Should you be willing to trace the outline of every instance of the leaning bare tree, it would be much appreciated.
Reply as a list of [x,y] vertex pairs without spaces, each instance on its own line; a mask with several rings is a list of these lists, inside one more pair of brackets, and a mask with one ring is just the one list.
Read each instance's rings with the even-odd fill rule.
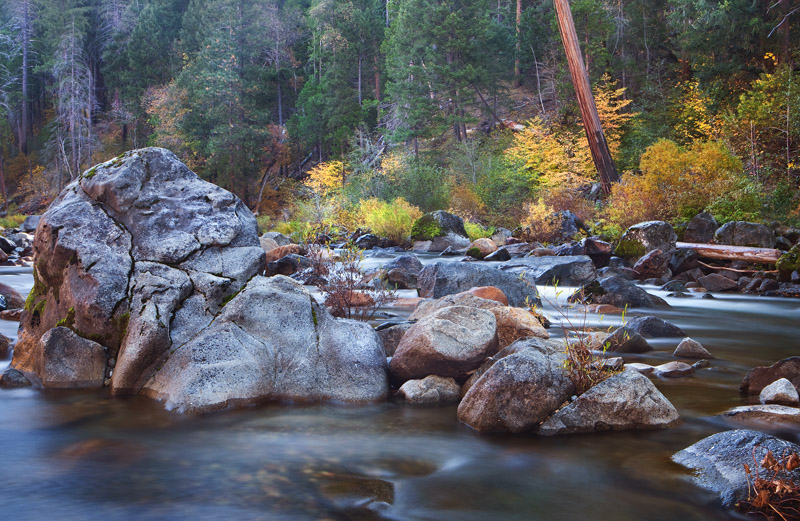
[[603,132],[595,102],[591,90],[586,69],[582,58],[571,11],[568,0],[554,0],[559,27],[568,63],[591,153],[595,166],[600,176],[602,186],[605,193],[610,193],[611,183],[619,181],[619,176],[613,161]]

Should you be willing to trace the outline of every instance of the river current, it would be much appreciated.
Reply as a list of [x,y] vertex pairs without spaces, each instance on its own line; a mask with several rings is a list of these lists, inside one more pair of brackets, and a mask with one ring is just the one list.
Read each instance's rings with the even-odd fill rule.
[[[718,358],[689,378],[655,379],[657,387],[673,402],[684,420],[679,427],[662,431],[576,435],[545,439],[530,435],[487,436],[478,434],[456,421],[456,407],[420,408],[393,402],[364,407],[274,404],[204,416],[185,416],[164,411],[159,404],[143,398],[117,399],[104,392],[0,390],[0,520],[116,521],[187,520],[511,520],[722,520],[736,517],[718,506],[713,496],[686,481],[687,471],[669,461],[673,453],[713,433],[732,428],[715,415],[743,402],[737,388],[747,369],[800,353],[800,300],[719,294],[716,299],[675,299],[651,286],[647,288],[672,304],[672,309],[651,312],[683,328]],[[626,355],[626,360],[659,363],[672,360],[672,351],[680,339],[651,340],[657,351],[643,355]],[[565,299],[570,290],[558,294],[551,288],[540,288],[546,300],[544,310],[554,322],[550,334],[557,338],[562,317],[551,304]],[[26,294],[33,284],[31,275],[0,273],[0,280]],[[599,329],[620,324],[621,317],[586,315],[586,325]],[[16,323],[0,321],[0,333],[16,336]],[[786,438],[800,443],[800,429],[780,432]],[[387,259],[368,259],[369,266]],[[649,314],[644,309],[630,315]],[[0,361],[1,372],[9,361]]]

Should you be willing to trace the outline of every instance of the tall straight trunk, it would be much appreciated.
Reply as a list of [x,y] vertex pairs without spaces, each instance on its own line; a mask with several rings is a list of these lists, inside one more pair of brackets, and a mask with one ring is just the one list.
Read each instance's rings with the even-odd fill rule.
[[522,0],[516,0],[516,42],[514,68],[514,80],[513,84],[517,89],[521,84],[520,58],[521,50],[521,24],[522,4]]
[[281,75],[279,67],[279,64],[276,60],[276,74],[277,94],[278,114],[279,122],[279,126],[283,128],[283,115],[282,100],[282,96]]
[[363,105],[362,88],[362,80],[363,58],[363,51],[359,48],[358,59],[357,84],[358,96],[358,100],[359,106]]
[[560,31],[566,54],[569,68],[576,94],[592,157],[599,174],[604,193],[610,193],[611,183],[620,180],[614,164],[602,128],[582,57],[568,0],[554,0]]
[[8,199],[5,182],[4,161],[4,151],[2,146],[0,146],[0,189],[2,192],[4,202],[5,214],[8,215],[9,210],[8,203]]
[[24,154],[28,152],[29,115],[28,98],[28,53],[30,41],[30,0],[23,0],[22,10],[23,8],[22,47],[22,93],[21,116],[20,134],[19,138],[20,152]]
[[375,53],[374,60],[374,73],[375,93],[375,97],[378,102],[382,101],[381,100],[381,80],[380,75],[378,55]]

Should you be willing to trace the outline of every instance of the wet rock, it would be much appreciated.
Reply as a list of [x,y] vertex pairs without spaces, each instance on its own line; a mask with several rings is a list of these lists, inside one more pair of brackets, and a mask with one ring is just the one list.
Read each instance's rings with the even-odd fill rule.
[[747,395],[759,395],[763,389],[773,382],[782,378],[788,379],[797,390],[800,385],[800,357],[794,356],[779,361],[768,367],[762,366],[751,369],[744,378],[740,386],[740,393]]
[[759,395],[759,399],[762,404],[775,404],[791,406],[797,406],[800,402],[800,398],[797,390],[787,378],[780,378],[763,389]]
[[472,386],[464,396],[458,408],[458,419],[479,432],[508,432],[517,433],[535,430],[551,413],[574,393],[575,388],[563,369],[561,360],[554,356],[548,356],[534,349],[527,348],[506,356],[493,364]]
[[579,256],[584,255],[589,256],[596,267],[600,268],[608,266],[609,264],[613,249],[612,244],[593,237],[589,237],[576,242],[555,247],[553,250],[558,256]]
[[4,360],[8,358],[11,348],[11,340],[4,335],[0,334],[0,360]]
[[501,349],[511,344],[519,339],[528,337],[549,338],[550,335],[540,322],[536,315],[525,309],[504,306],[489,309],[494,315],[497,322],[497,329],[499,345]]
[[469,289],[467,292],[477,297],[489,300],[493,300],[505,306],[509,304],[508,300],[504,293],[498,288],[491,286],[483,286]]
[[500,247],[495,251],[484,258],[485,261],[505,262],[511,259],[511,255],[506,247]]
[[691,219],[686,228],[683,241],[693,243],[709,243],[714,237],[715,232],[719,226],[715,218],[710,213],[702,212]]
[[267,237],[263,236],[259,238],[260,245],[265,252],[269,252],[281,246],[274,240]]
[[267,263],[277,261],[285,256],[294,254],[297,255],[303,255],[307,252],[302,247],[296,244],[290,244],[285,246],[279,246],[267,252],[265,259]]
[[591,388],[565,407],[559,410],[542,424],[538,433],[547,436],[561,434],[593,432],[615,430],[641,430],[666,428],[676,425],[681,420],[675,408],[647,377],[633,371],[627,371],[612,376]]
[[441,252],[449,247],[453,249],[460,249],[468,247],[470,243],[461,218],[452,214],[440,210],[424,215],[417,220],[412,227],[410,238],[413,243],[413,249],[417,251]]
[[404,254],[393,259],[384,266],[385,276],[385,280],[399,289],[413,289],[417,288],[417,279],[418,275],[423,268],[422,264],[416,256],[411,254]]
[[677,248],[669,260],[668,266],[674,275],[677,275],[695,269],[699,267],[699,256],[696,251],[684,248]]
[[687,337],[681,341],[673,353],[673,356],[685,358],[696,358],[701,359],[716,358],[704,348],[700,342]]
[[443,376],[462,377],[479,366],[486,357],[498,352],[497,323],[495,317],[490,311],[477,308],[461,306],[444,307],[422,319],[411,327],[403,337],[390,363],[389,369],[393,377],[400,381],[422,378],[432,374]]
[[301,258],[306,259],[298,255],[287,255],[274,261],[268,262],[267,265],[266,276],[283,275],[290,276],[301,270],[301,266],[298,259]]
[[466,291],[474,287],[485,286],[493,286],[499,288],[507,297],[511,306],[526,306],[526,301],[532,304],[539,304],[540,300],[534,287],[512,272],[499,270],[494,267],[478,263],[437,262],[424,268],[418,275],[419,295],[428,298],[437,298]]
[[578,302],[600,304],[609,304],[621,308],[649,307],[654,308],[666,308],[670,306],[661,298],[650,294],[630,281],[617,277],[604,277],[589,284],[569,297],[569,302]]
[[508,242],[505,248],[509,253],[513,257],[521,257],[526,255],[539,248],[543,248],[541,244],[537,242],[520,242],[512,243]]
[[496,300],[482,298],[477,296],[469,291],[451,295],[438,299],[427,299],[420,302],[408,319],[413,321],[423,319],[444,308],[454,306],[463,306],[489,310],[504,306]]
[[645,339],[641,335],[626,327],[619,327],[606,338],[600,347],[605,348],[608,352],[623,353],[642,353],[654,350]]
[[285,246],[291,244],[292,242],[290,238],[283,234],[278,232],[266,232],[260,237],[269,239],[274,241],[279,246]]
[[0,236],[0,249],[7,255],[13,253],[17,247],[15,243],[6,237],[1,235]]
[[467,255],[471,256],[478,259],[483,259],[497,250],[497,247],[491,239],[487,238],[479,238],[472,242],[467,249]]
[[99,344],[81,337],[66,327],[56,327],[47,331],[39,340],[38,365],[37,374],[41,380],[42,385],[47,388],[102,388],[105,376],[107,360],[105,349]]
[[408,380],[399,388],[399,393],[405,397],[407,403],[421,405],[448,405],[456,403],[460,400],[460,387],[453,378],[431,375],[419,380]]
[[661,277],[667,273],[668,267],[667,267],[670,257],[664,253],[658,248],[647,253],[638,260],[633,267],[634,272],[637,274],[639,279],[656,278]]
[[212,324],[174,351],[143,389],[145,395],[164,401],[166,408],[189,412],[202,412],[272,400],[289,400],[305,402],[328,401],[359,403],[383,401],[388,393],[385,354],[373,329],[365,323],[334,318],[299,284],[283,276],[267,278],[256,276],[223,308]]
[[626,371],[634,371],[646,376],[654,374],[655,370],[655,367],[647,364],[641,363],[628,363],[623,366]]
[[695,368],[692,366],[683,362],[674,361],[663,364],[654,367],[654,375],[660,377],[669,378],[673,378],[689,376],[695,373]]
[[765,404],[763,405],[749,405],[732,408],[720,414],[720,417],[731,422],[745,426],[760,429],[774,430],[786,426],[792,426],[796,428],[800,421],[800,408],[774,404]]
[[661,290],[679,293],[684,293],[688,291],[688,289],[682,281],[673,280],[664,285],[660,288]]
[[360,235],[355,241],[355,245],[360,249],[369,250],[374,248],[383,246],[385,241],[376,235],[369,233]]
[[6,389],[17,388],[30,387],[32,384],[23,373],[15,369],[8,367],[0,377],[0,388],[8,388]]
[[413,324],[413,322],[406,322],[383,329],[378,329],[377,333],[383,347],[386,356],[389,357],[393,356],[403,336]]
[[775,234],[768,228],[761,224],[742,221],[733,221],[725,224],[715,232],[715,238],[718,244],[770,248],[774,248],[776,241]]
[[19,228],[20,231],[26,233],[33,233],[35,232],[40,221],[41,217],[40,215],[28,215],[20,225]]
[[615,251],[617,255],[629,258],[638,258],[651,251],[658,249],[670,257],[676,248],[677,235],[671,225],[663,221],[647,221],[629,227],[623,235]]
[[12,287],[4,283],[0,283],[0,294],[5,300],[6,309],[22,309],[25,305],[25,298],[16,290]]
[[570,286],[579,286],[593,280],[596,276],[595,266],[589,256],[553,256],[533,257],[529,256],[519,259],[513,259],[500,265],[500,269],[511,274],[521,275],[531,284],[556,284]]
[[674,276],[673,279],[679,281],[686,283],[688,288],[688,283],[696,283],[699,279],[701,277],[705,276],[705,274],[701,269],[697,268],[693,268],[686,271],[680,273]]
[[692,366],[695,370],[698,370],[703,369],[710,366],[710,362],[704,358],[693,363]]
[[758,287],[757,292],[764,293],[770,291],[778,290],[780,288],[779,284],[776,280],[772,279],[764,279]]
[[512,232],[505,228],[497,227],[494,232],[490,238],[498,247],[498,248],[504,246],[508,243],[508,239],[512,237]]
[[697,280],[706,290],[716,292],[728,291],[739,288],[738,287],[737,283],[729,278],[717,273],[713,273],[699,278]]
[[[753,458],[760,462],[768,450],[779,456],[785,452],[800,452],[800,446],[754,430],[732,430],[712,435],[673,455],[672,460],[695,471],[691,478],[696,484],[717,494],[724,507],[731,508],[739,501],[747,499],[749,490],[749,483],[744,468],[745,464],[752,466]],[[794,471],[795,480],[800,479],[800,472]]]

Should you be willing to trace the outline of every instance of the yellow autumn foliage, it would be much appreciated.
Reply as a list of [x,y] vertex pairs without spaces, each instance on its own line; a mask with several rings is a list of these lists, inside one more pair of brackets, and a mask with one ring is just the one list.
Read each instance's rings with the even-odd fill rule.
[[698,142],[686,150],[670,140],[660,140],[649,147],[641,157],[640,164],[641,174],[627,173],[623,175],[621,182],[613,186],[609,205],[605,210],[604,220],[623,229],[638,222],[649,220],[675,220],[681,218],[688,218],[705,209],[716,200],[728,194],[742,177],[742,163],[723,144],[716,142]]
[[318,164],[308,172],[308,176],[303,184],[313,192],[315,196],[323,197],[327,197],[331,195],[343,185],[345,178],[345,169],[342,161],[329,161]]

